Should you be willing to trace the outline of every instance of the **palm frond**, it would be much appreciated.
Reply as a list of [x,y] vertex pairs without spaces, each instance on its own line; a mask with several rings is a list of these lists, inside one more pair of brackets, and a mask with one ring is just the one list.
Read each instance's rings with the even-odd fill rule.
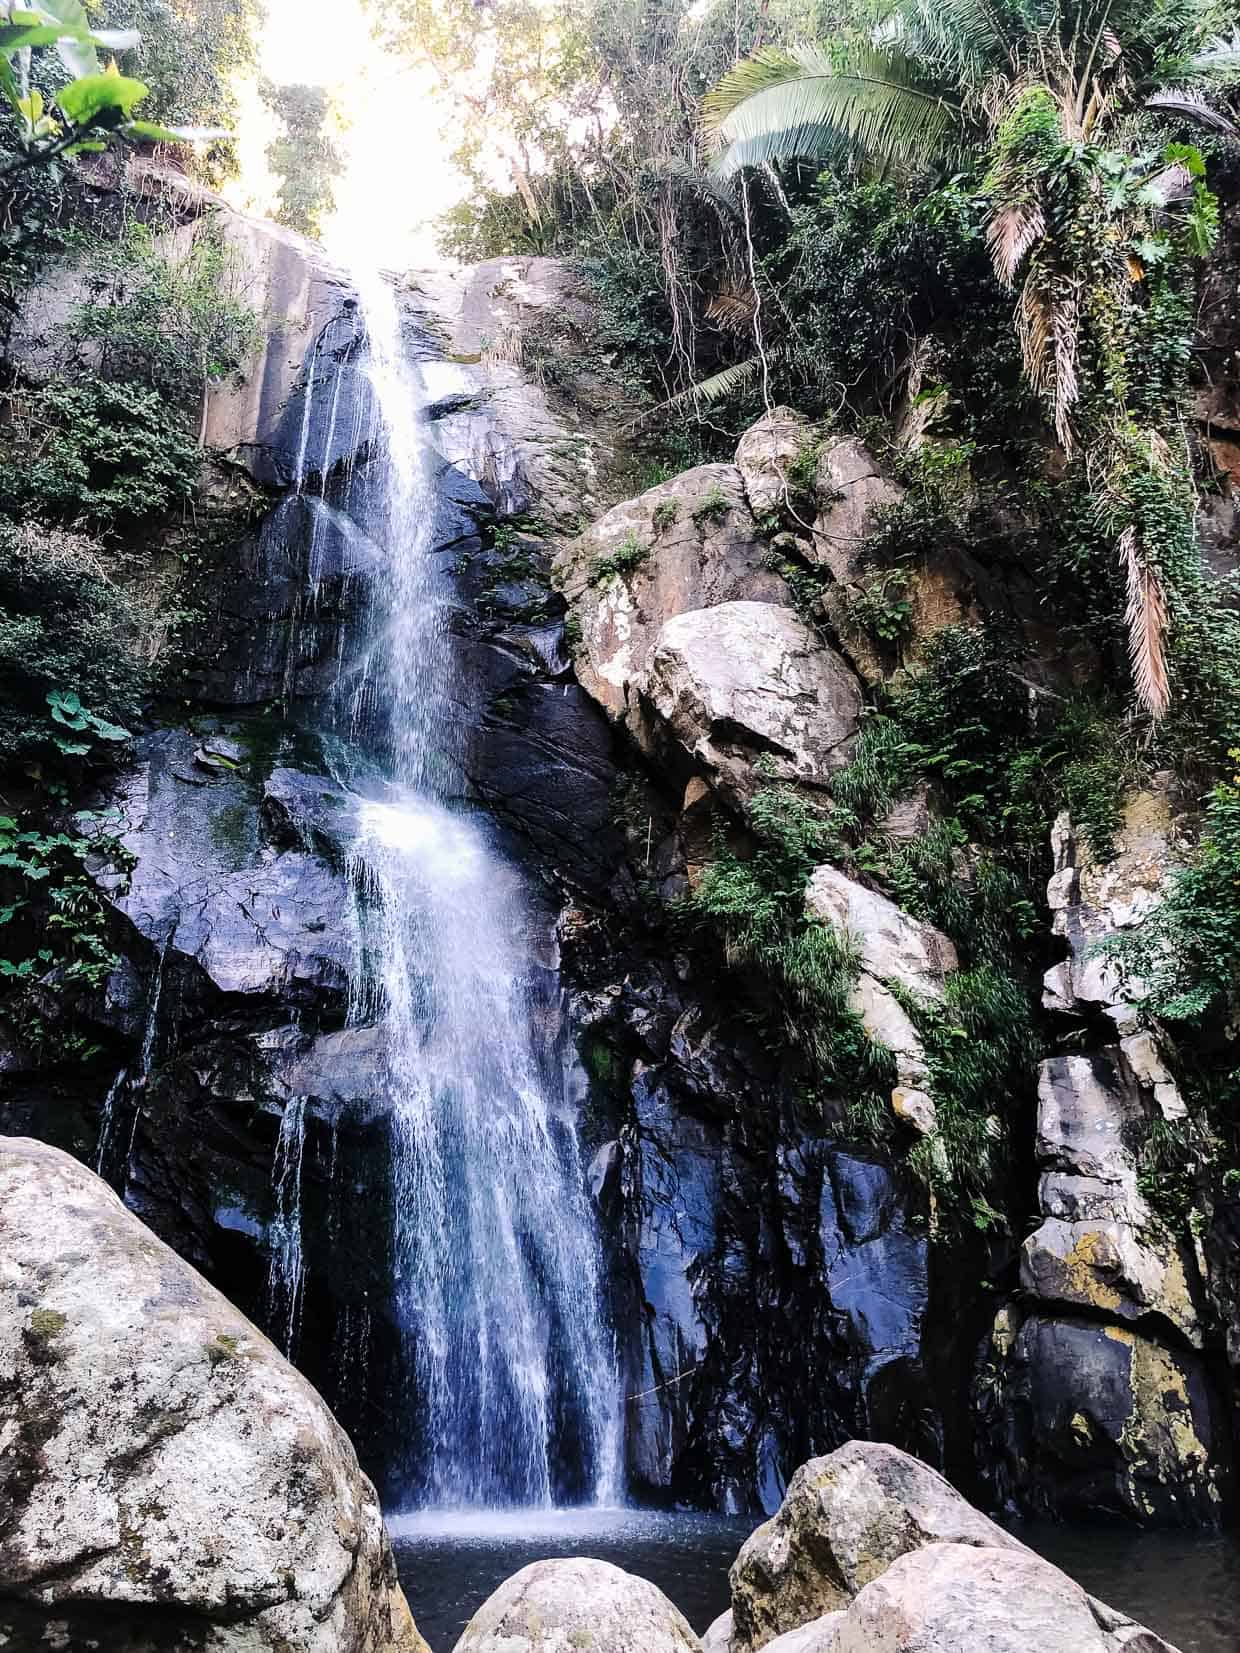
[[[653,407],[644,411],[639,422],[643,422],[657,414],[684,408],[710,406],[720,402],[758,377],[763,372],[763,357],[759,354],[724,369],[692,385]],[[767,364],[787,359],[788,352],[784,348],[766,351]]]
[[730,225],[739,225],[743,220],[742,207],[735,193],[726,179],[705,173],[679,157],[668,157],[651,162],[641,169],[639,182],[656,187],[661,186],[694,198],[713,209],[722,221]]
[[1121,534],[1117,546],[1125,571],[1127,589],[1126,620],[1131,671],[1138,699],[1155,721],[1164,715],[1170,703],[1170,688],[1167,657],[1168,612],[1166,598],[1159,573],[1149,558],[1142,555],[1136,529],[1130,523]]
[[1013,286],[1019,266],[1031,247],[1046,234],[1045,218],[1041,205],[1036,202],[1007,203],[993,214],[987,227],[986,238],[996,276],[1005,287]]
[[873,159],[914,167],[955,161],[964,147],[963,121],[959,98],[926,82],[922,66],[895,49],[855,49],[846,67],[838,68],[823,53],[804,48],[793,54],[766,52],[735,67],[708,96],[704,112],[705,130],[724,152],[714,169],[726,176],[742,167],[795,158],[824,161],[861,152]]
[[1229,117],[1212,106],[1202,93],[1186,88],[1164,90],[1146,98],[1145,108],[1176,115],[1206,129],[1221,132],[1233,137],[1240,135]]
[[705,305],[704,312],[706,318],[723,330],[738,333],[748,332],[753,326],[759,307],[759,297],[757,291],[751,286],[732,285],[718,290]]
[[1008,73],[1016,41],[1002,11],[1002,0],[911,0],[899,13],[910,53],[933,65],[940,77],[957,82],[965,93],[978,90],[996,73]]
[[1215,82],[1226,82],[1240,77],[1240,29],[1229,38],[1219,37],[1211,41],[1186,63],[1186,71],[1192,78]]

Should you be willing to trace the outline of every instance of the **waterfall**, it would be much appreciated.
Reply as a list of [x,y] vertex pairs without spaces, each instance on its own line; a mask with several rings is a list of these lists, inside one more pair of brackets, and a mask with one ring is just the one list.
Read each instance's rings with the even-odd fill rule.
[[301,1210],[301,1184],[305,1142],[306,1096],[295,1096],[289,1100],[282,1116],[275,1150],[272,1179],[276,1213],[269,1234],[270,1256],[267,1295],[269,1323],[279,1329],[281,1348],[290,1359],[295,1355],[300,1326],[304,1277]]
[[358,958],[350,1011],[352,1023],[382,1026],[391,1135],[390,1242],[395,1280],[393,1305],[407,1376],[398,1409],[410,1444],[403,1465],[404,1495],[430,1505],[548,1505],[560,1498],[609,1503],[620,1496],[619,1379],[602,1294],[600,1251],[561,1060],[539,1044],[529,944],[530,920],[521,873],[498,852],[486,822],[451,802],[471,735],[454,713],[453,592],[433,553],[436,510],[433,452],[421,413],[427,398],[417,367],[404,347],[396,295],[380,276],[359,279],[373,412],[368,464],[348,492],[344,506],[388,559],[360,668],[342,679],[337,724],[345,746],[367,742],[372,766],[351,764],[350,781],[364,797],[349,862],[357,901]]

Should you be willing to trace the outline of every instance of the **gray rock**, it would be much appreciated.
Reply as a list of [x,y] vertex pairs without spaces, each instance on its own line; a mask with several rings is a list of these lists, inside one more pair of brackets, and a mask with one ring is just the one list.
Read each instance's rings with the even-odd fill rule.
[[923,1089],[928,1077],[924,1047],[913,1021],[891,988],[897,985],[921,999],[942,1001],[947,975],[959,966],[955,949],[947,935],[905,913],[892,900],[853,881],[828,864],[816,868],[806,889],[806,912],[852,939],[860,949],[861,972],[850,993],[849,1006],[858,1014],[867,1033],[894,1053],[900,1086],[892,1097],[896,1114],[924,1135],[934,1131],[936,1122],[932,1098]]
[[780,1635],[849,1606],[854,1595],[904,1553],[941,1540],[1023,1552],[1020,1543],[966,1503],[936,1471],[892,1447],[854,1440],[829,1456],[812,1460],[795,1472],[777,1516],[757,1529],[745,1544],[731,1570],[734,1627],[731,1653],[754,1653]]
[[1030,1552],[1018,1554],[937,1542],[898,1559],[878,1578],[861,1591],[825,1646],[824,1653],[1000,1653],[1118,1653],[1123,1644],[1104,1631],[1085,1592],[1061,1571]]
[[842,582],[853,581],[859,569],[862,546],[873,525],[873,513],[880,507],[895,504],[903,498],[904,490],[884,475],[873,455],[858,437],[843,437],[825,445],[820,455],[815,486],[821,503],[812,542],[812,559],[828,568]]
[[205,1636],[223,1653],[427,1653],[400,1591],[377,1499],[346,1438],[312,1388],[236,1310],[130,1214],[106,1185],[69,1156],[37,1142],[0,1137],[0,1491],[7,1513],[0,1546],[0,1638],[15,1646],[54,1644],[69,1653],[97,1648],[101,1613],[109,1611],[109,1643],[132,1653],[189,1653]]
[[657,747],[669,739],[728,796],[739,803],[752,794],[763,778],[754,769],[761,757],[766,775],[825,786],[832,771],[850,760],[862,705],[857,681],[842,660],[789,609],[762,602],[737,601],[680,614],[662,626],[642,689],[648,744]]
[[729,1653],[733,1622],[733,1616],[730,1608],[715,1619],[708,1628],[701,1638],[703,1653]]
[[1126,1033],[1132,1020],[1131,1001],[1140,996],[1140,983],[1124,981],[1113,963],[1098,951],[1100,943],[1139,926],[1159,900],[1168,874],[1183,856],[1182,830],[1178,822],[1169,785],[1134,793],[1126,801],[1112,856],[1099,861],[1065,812],[1057,818],[1051,835],[1055,869],[1047,886],[1053,931],[1068,943],[1068,958],[1048,971],[1044,980],[1044,1002],[1048,1008],[1076,1014],[1108,1013]]
[[779,406],[762,417],[741,436],[735,455],[735,463],[742,476],[746,495],[753,515],[758,519],[779,510],[790,498],[789,470],[811,438],[809,425],[803,415],[788,407]]
[[916,920],[883,895],[856,882],[828,864],[816,867],[806,890],[806,907],[809,915],[854,937],[859,942],[862,969],[880,982],[896,983],[919,997],[942,999],[947,975],[958,967],[957,953],[950,939],[932,926]]
[[[558,554],[554,577],[568,597],[582,637],[576,670],[585,689],[614,717],[626,716],[645,677],[664,623],[687,612],[736,601],[779,603],[788,601],[784,581],[764,566],[764,547],[745,496],[740,472],[730,465],[716,464],[697,467],[609,510]],[[623,546],[645,553],[623,570],[606,575],[599,573]]]
[[1185,1257],[1174,1241],[1164,1235],[1148,1231],[1141,1233],[1128,1223],[1085,1219],[1069,1221],[1049,1216],[1023,1244],[1021,1255],[1021,1285],[1024,1290],[1044,1302],[1059,1302],[1091,1309],[1116,1321],[1137,1322],[1154,1313],[1174,1325],[1196,1347],[1202,1347],[1203,1330],[1189,1283]]
[[1188,1250],[1154,1222],[1137,1185],[1138,1153],[1149,1128],[1147,1111],[1127,1066],[1109,1049],[1092,1055],[1053,1058],[1040,1065],[1036,1151],[1042,1174],[1038,1191],[1045,1221],[1023,1244],[1021,1270],[1022,1286],[1039,1299],[1088,1308],[1119,1322],[1136,1322],[1150,1314],[1161,1315],[1199,1348],[1204,1334],[1195,1295],[1196,1263]]
[[500,1586],[474,1616],[455,1645],[455,1653],[618,1653],[701,1653],[702,1645],[680,1613],[655,1586],[608,1563],[586,1558],[542,1560],[524,1568]]
[[836,1645],[836,1633],[845,1620],[844,1612],[829,1613],[796,1630],[785,1633],[766,1644],[768,1653],[832,1653]]

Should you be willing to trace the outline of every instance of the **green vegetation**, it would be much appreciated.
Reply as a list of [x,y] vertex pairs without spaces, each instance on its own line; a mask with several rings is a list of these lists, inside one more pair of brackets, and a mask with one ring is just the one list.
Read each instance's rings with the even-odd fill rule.
[[134,384],[84,380],[74,383],[58,380],[39,390],[14,389],[7,400],[12,436],[0,460],[0,510],[12,517],[81,527],[95,531],[130,526],[165,513],[191,498],[200,460],[193,441],[170,417],[166,404],[158,394]]
[[623,578],[647,561],[651,553],[651,548],[644,544],[632,530],[613,550],[601,554],[593,560],[589,573],[589,581],[592,586],[603,586],[616,577]]
[[[1230,1020],[1240,1008],[1240,773],[1234,773],[1214,786],[1207,799],[1202,839],[1185,867],[1173,875],[1166,895],[1143,925],[1116,941],[1110,950],[1116,961],[1143,986],[1141,1005],[1149,1014],[1174,1022],[1195,1022],[1212,1009]],[[1230,754],[1240,764],[1240,749]]]
[[260,318],[245,296],[245,272],[213,223],[201,224],[185,250],[159,245],[149,223],[130,217],[117,235],[76,236],[72,250],[85,277],[89,294],[66,323],[67,342],[97,359],[100,376],[143,386],[179,409],[199,411],[210,385],[238,374],[257,341]]

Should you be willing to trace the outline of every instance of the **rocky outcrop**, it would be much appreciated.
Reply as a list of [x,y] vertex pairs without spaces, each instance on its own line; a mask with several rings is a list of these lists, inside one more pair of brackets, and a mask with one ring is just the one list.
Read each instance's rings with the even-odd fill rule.
[[778,1515],[750,1537],[733,1567],[729,1653],[949,1653],[965,1649],[998,1653],[1025,1653],[1034,1647],[1061,1653],[1175,1653],[1160,1638],[1088,1596],[1076,1583],[968,1505],[935,1471],[890,1447],[856,1441],[797,1470]]
[[948,975],[958,967],[957,953],[949,938],[932,926],[913,919],[885,896],[853,881],[826,864],[814,870],[806,890],[806,910],[811,917],[832,927],[858,948],[860,971],[849,997],[849,1005],[858,1015],[867,1034],[894,1054],[898,1083],[891,1100],[896,1115],[924,1136],[933,1133],[937,1121],[924,1045],[908,1010],[893,988],[919,1002],[942,1002]]
[[1124,981],[1098,947],[1140,923],[1157,900],[1180,841],[1168,786],[1129,798],[1111,858],[1099,858],[1063,816],[1052,833],[1056,867],[1047,891],[1056,933],[1067,941],[1070,955],[1046,976],[1046,1006],[1083,1022],[1093,1041],[1085,1053],[1053,1057],[1040,1065],[1035,1148],[1040,1222],[1020,1249],[1020,1297],[999,1311],[978,1387],[982,1407],[1001,1446],[992,1458],[995,1493],[1022,1509],[1061,1515],[1103,1515],[1175,1525],[1211,1524],[1221,1516],[1229,1482],[1229,1450],[1221,1398],[1206,1350],[1209,1337],[1203,1254],[1177,1219],[1153,1212],[1143,1191],[1142,1165],[1152,1133],[1184,1117],[1184,1102],[1150,1032],[1140,1027],[1132,1004],[1140,985]]
[[872,453],[859,438],[850,436],[827,441],[819,453],[815,489],[821,504],[808,545],[810,559],[828,569],[843,585],[855,580],[861,570],[863,548],[875,525],[875,512],[900,503],[906,491],[886,476]]
[[808,1461],[794,1474],[778,1513],[747,1540],[731,1570],[733,1624],[731,1653],[754,1653],[774,1638],[830,1613],[846,1609],[858,1592],[902,1555],[926,1544],[942,1542],[1021,1550],[1018,1542],[960,1498],[943,1478],[925,1464],[891,1448],[854,1440],[829,1456]]
[[791,610],[760,602],[730,602],[677,615],[662,626],[641,688],[642,744],[656,751],[670,739],[727,799],[740,803],[764,780],[785,779],[822,787],[851,757],[861,709],[859,688],[850,670]]
[[[1131,1004],[1140,994],[1140,983],[1125,982],[1104,949],[1107,942],[1140,925],[1160,897],[1167,875],[1183,854],[1184,838],[1174,807],[1170,777],[1163,777],[1163,786],[1133,794],[1126,802],[1110,856],[1099,857],[1065,812],[1056,821],[1051,835],[1055,869],[1046,890],[1054,934],[1067,942],[1068,956],[1049,970],[1044,979],[1044,1003],[1049,1010],[1080,1015],[1107,1014],[1124,1034],[1136,1030]],[[1175,1106],[1168,1092],[1159,1101]]]
[[436,339],[431,355],[451,359],[455,372],[437,358],[434,383],[440,395],[430,409],[441,451],[450,465],[476,478],[504,517],[538,516],[565,535],[615,500],[627,459],[624,427],[634,413],[617,378],[599,367],[593,311],[581,275],[569,261],[543,257],[502,257],[454,272],[439,268],[417,272],[407,280],[402,296],[406,308],[422,316]]
[[94,1648],[106,1623],[110,1643],[133,1653],[179,1653],[209,1642],[223,1653],[427,1653],[398,1586],[378,1501],[346,1438],[312,1388],[233,1307],[126,1211],[109,1187],[65,1154],[30,1140],[0,1138],[0,1489],[5,1515],[0,1542],[0,1637],[22,1647],[52,1640],[67,1653]]
[[557,555],[555,578],[569,600],[582,639],[576,662],[578,679],[612,717],[624,718],[633,708],[664,624],[680,615],[732,602],[786,603],[788,594],[782,580],[764,565],[764,548],[744,491],[741,473],[730,465],[714,464],[697,467],[609,510]]
[[764,415],[742,435],[735,452],[735,465],[740,472],[751,511],[756,519],[769,518],[787,507],[798,490],[791,474],[797,462],[811,447],[813,440],[811,427],[804,417],[791,408],[780,405]]
[[593,1653],[700,1653],[701,1645],[681,1614],[654,1585],[601,1560],[573,1559],[543,1560],[526,1567],[500,1586],[475,1614],[455,1646],[454,1653],[571,1653],[580,1648]]

